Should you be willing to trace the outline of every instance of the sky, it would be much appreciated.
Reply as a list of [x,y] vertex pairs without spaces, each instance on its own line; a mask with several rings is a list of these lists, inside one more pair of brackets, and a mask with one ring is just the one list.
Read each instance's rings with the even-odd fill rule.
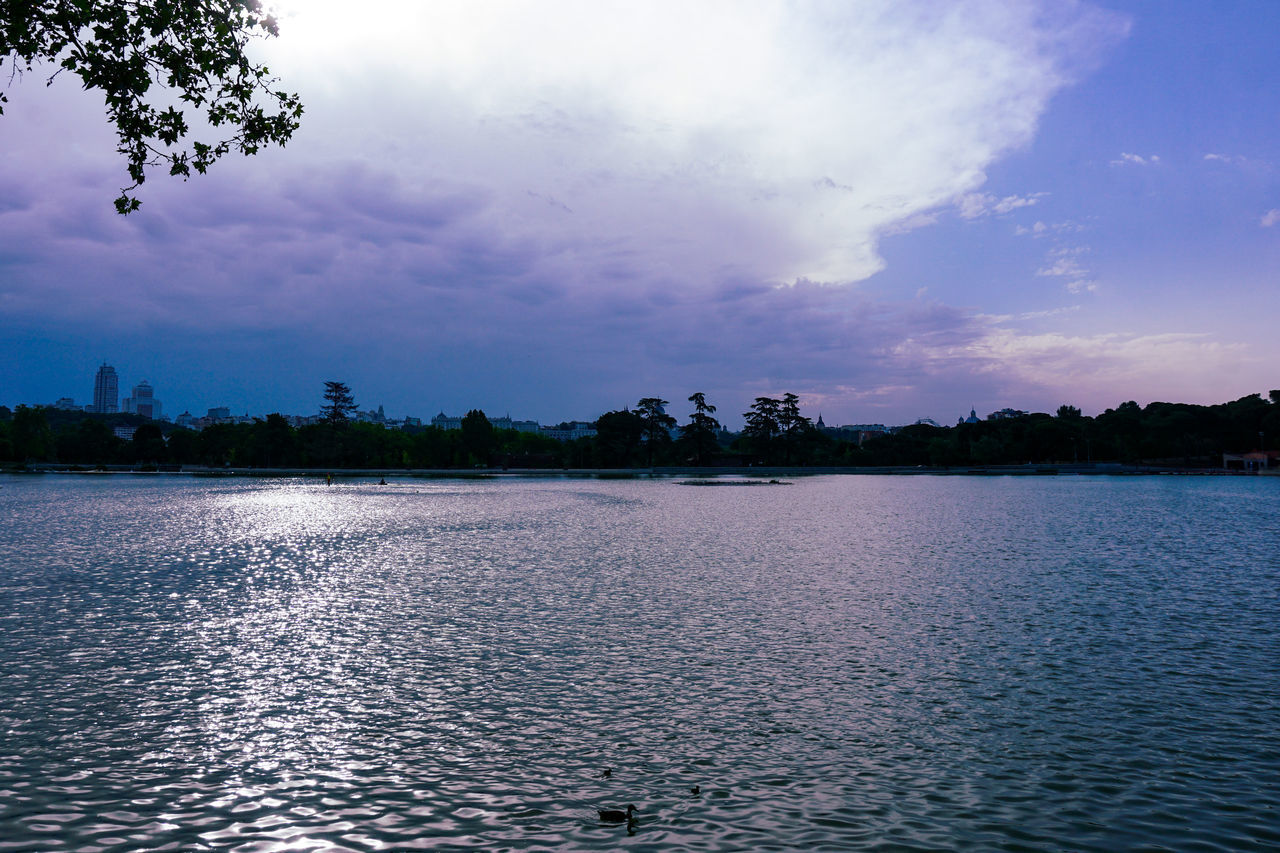
[[7,83],[0,152],[0,404],[90,403],[97,364],[116,367],[123,397],[145,378],[169,415],[227,405],[235,414],[316,413],[326,379],[347,382],[360,406],[398,417],[482,411],[548,423],[585,419],[658,395],[683,422],[699,390],[733,429],[755,397],[798,393],[803,412],[828,424],[942,422],[1008,407],[1051,412],[1068,403],[1091,415],[1128,400],[1219,403],[1280,386],[1280,65],[1275,51],[1280,5],[1272,0],[1139,0],[767,2],[434,2],[367,0],[356,15],[340,0],[277,2],[281,33],[253,50],[306,106],[302,126],[288,146],[225,159],[190,181],[150,174],[138,213],[118,217],[111,203],[127,180],[99,95],[65,74],[48,86],[40,73]]

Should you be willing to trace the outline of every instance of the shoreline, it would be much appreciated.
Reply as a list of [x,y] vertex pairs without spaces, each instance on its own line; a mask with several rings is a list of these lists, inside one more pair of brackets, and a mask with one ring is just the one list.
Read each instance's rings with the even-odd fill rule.
[[61,463],[47,463],[28,466],[4,466],[0,474],[54,474],[266,478],[325,478],[330,475],[336,480],[377,477],[404,479],[510,479],[531,478],[618,479],[719,478],[725,477],[766,478],[830,475],[964,476],[1157,475],[1241,476],[1278,476],[1280,472],[1254,472],[1230,471],[1219,468],[1185,468],[1170,466],[1105,463],[1079,464],[1075,463],[939,467],[917,466],[886,466],[864,467],[830,466],[711,467],[669,466],[629,469],[573,468],[514,469],[492,468],[452,469],[361,468],[354,469],[169,466],[151,469],[122,465],[88,467]]

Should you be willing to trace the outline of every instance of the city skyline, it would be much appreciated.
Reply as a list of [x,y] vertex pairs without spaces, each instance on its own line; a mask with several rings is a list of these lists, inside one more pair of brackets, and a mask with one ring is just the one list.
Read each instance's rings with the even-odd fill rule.
[[155,174],[138,192],[144,207],[126,219],[112,212],[121,166],[98,94],[33,73],[10,85],[0,136],[0,353],[11,368],[0,390],[7,405],[87,395],[84,372],[107,352],[127,389],[147,378],[169,414],[226,405],[238,412],[313,412],[323,379],[347,381],[361,405],[425,418],[475,408],[548,422],[590,417],[656,395],[680,417],[686,396],[700,390],[735,424],[756,396],[793,392],[829,423],[953,421],[970,410],[1079,408],[1092,415],[1127,400],[1219,403],[1276,386],[1275,269],[1280,268],[1280,160],[1272,38],[1280,8],[1260,1],[1216,5],[1106,0],[1090,3],[962,2],[943,15],[930,3],[695,5],[558,4],[548,9],[383,2],[356,21],[338,3],[280,3],[281,35],[256,49],[308,109],[290,146],[224,162],[187,183]]
[[[8,401],[10,407],[25,406],[63,408],[95,414],[127,413],[174,423],[185,417],[196,420],[219,419],[262,418],[269,414],[279,414],[294,418],[319,418],[319,406],[315,412],[286,411],[277,407],[251,413],[246,409],[240,414],[235,414],[236,408],[222,404],[186,406],[179,415],[162,411],[161,402],[153,397],[154,387],[144,379],[134,386],[133,397],[105,408],[100,402],[108,394],[117,391],[119,376],[113,365],[103,362],[99,367],[94,379],[93,404],[76,404],[74,395],[62,395],[51,403],[40,401]],[[423,414],[412,412],[385,414],[383,404],[357,405],[357,414],[362,416],[376,412],[379,418],[398,423],[407,419],[419,421],[419,425],[439,425],[440,420],[452,422],[447,428],[457,428],[463,413],[479,407],[467,405],[455,415],[449,415],[443,409],[438,412]],[[522,424],[550,425],[566,423],[591,423],[604,410],[589,418],[556,418],[547,423],[532,419],[525,421],[512,417],[508,410],[481,411],[499,428],[522,428]],[[625,403],[616,408],[633,408],[635,403]],[[671,408],[678,408],[679,401],[667,401]],[[104,383],[104,377],[111,377],[109,386]],[[812,417],[815,421],[821,418],[820,413]],[[732,415],[726,415],[727,420],[732,421]],[[198,414],[205,409],[206,415]]]
[[[178,415],[163,412],[161,402],[153,396],[154,388],[144,379],[134,386],[133,395],[122,404],[114,404],[104,408],[101,401],[116,390],[119,376],[113,365],[102,362],[94,379],[93,404],[77,405],[73,396],[65,395],[51,403],[34,401],[10,402],[11,406],[45,406],[78,410],[96,414],[129,413],[182,426],[194,421],[260,419],[271,413],[297,419],[319,419],[321,406],[314,411],[287,411],[278,407],[250,413],[246,407],[242,414],[235,414],[237,408],[221,404],[188,406]],[[479,408],[498,428],[521,428],[520,424],[548,425],[568,423],[592,423],[605,409],[587,418],[571,417],[552,418],[548,423],[537,419],[512,418],[510,409],[487,411],[476,406],[464,406],[457,414],[409,412],[385,414],[385,406],[380,403],[373,405],[357,405],[358,420],[377,412],[376,421],[397,424],[415,420],[419,426],[440,425],[443,420],[451,423],[446,429],[457,428],[464,412]],[[1030,414],[1028,410],[1007,406],[990,411],[983,417],[976,416],[977,408],[971,405],[967,418],[962,411],[956,420],[961,424]],[[717,410],[724,428],[735,432],[740,429],[741,416]],[[946,417],[940,420],[928,415],[910,421],[892,424],[896,427],[920,422],[948,427],[952,422]],[[828,428],[865,427],[871,423],[865,420],[837,422],[826,418]],[[668,414],[679,410],[682,400],[666,401]],[[819,426],[823,425],[823,412],[806,415]],[[636,407],[630,401],[607,411]],[[801,410],[809,409],[801,399]],[[1264,397],[1266,392],[1252,392]],[[1088,416],[1100,413],[1082,412]]]

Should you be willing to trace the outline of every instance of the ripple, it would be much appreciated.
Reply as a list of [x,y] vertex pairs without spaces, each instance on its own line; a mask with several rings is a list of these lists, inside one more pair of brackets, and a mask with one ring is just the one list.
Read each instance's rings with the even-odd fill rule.
[[[436,481],[328,488],[305,482],[12,478],[0,497],[0,851],[552,849],[724,850],[739,849],[1233,849],[1276,846],[1275,809],[1280,806],[1279,563],[1271,544],[1280,497],[1270,482],[1193,478],[799,478],[787,489],[687,489],[672,481]],[[597,808],[638,807],[635,826],[600,824]]]

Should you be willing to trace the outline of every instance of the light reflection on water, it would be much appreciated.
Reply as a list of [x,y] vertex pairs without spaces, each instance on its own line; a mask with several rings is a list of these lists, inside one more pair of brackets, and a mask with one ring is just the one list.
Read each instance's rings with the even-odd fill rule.
[[[398,850],[479,847],[498,849],[1115,849],[1156,846],[1223,850],[1280,845],[1280,687],[1279,483],[1260,479],[922,478],[810,478],[781,487],[693,488],[670,481],[403,481],[326,486],[308,481],[0,478],[0,850]],[[635,833],[597,821],[596,808],[638,805]]]

